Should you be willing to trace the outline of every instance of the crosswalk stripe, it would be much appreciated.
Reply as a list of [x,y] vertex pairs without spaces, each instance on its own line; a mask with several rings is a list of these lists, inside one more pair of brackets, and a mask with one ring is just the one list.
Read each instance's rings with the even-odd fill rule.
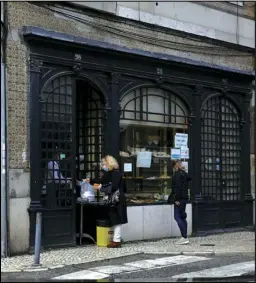
[[195,256],[188,256],[178,255],[180,256],[175,256],[169,257],[159,258],[152,260],[147,260],[137,261],[130,263],[125,263],[124,265],[136,267],[138,267],[141,269],[149,269],[156,268],[157,266],[161,267],[166,266],[178,265],[196,262],[199,261],[209,260],[210,258]]
[[136,271],[140,270],[139,268],[130,266],[118,265],[111,265],[107,266],[102,266],[94,268],[92,268],[88,269],[97,272],[99,272],[110,275],[113,274],[118,274],[126,272]]
[[88,270],[83,270],[81,271],[76,272],[68,274],[67,274],[60,276],[52,278],[52,279],[57,280],[79,280],[83,279],[94,280],[108,278],[109,276],[109,275],[97,272],[95,272]]
[[150,260],[146,260],[136,261],[119,265],[98,266],[94,268],[90,268],[87,270],[80,271],[68,274],[53,278],[54,279],[62,280],[67,279],[65,280],[80,279],[103,279],[109,277],[109,275],[134,272],[143,270],[148,269],[155,269],[169,266],[186,264],[199,261],[210,260],[210,258],[204,257],[195,256],[191,256],[177,255],[179,256],[166,257],[162,258],[158,258]]
[[216,277],[223,277],[240,276],[245,274],[249,272],[254,272],[255,270],[255,261],[251,261],[249,262],[245,262],[218,267],[207,269],[202,270],[194,272],[186,273],[181,274],[173,276],[172,278],[190,278],[209,277],[207,278]]

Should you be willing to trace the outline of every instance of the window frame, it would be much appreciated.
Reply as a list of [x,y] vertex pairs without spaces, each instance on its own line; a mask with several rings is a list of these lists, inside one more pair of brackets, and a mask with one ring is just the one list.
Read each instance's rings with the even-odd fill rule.
[[244,6],[244,5],[243,1],[228,1],[228,3],[242,7]]

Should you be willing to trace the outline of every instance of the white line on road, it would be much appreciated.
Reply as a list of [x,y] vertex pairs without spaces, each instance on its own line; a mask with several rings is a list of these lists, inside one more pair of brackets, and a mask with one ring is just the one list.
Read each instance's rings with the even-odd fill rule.
[[97,272],[95,272],[88,270],[84,270],[76,272],[68,274],[66,274],[58,277],[52,278],[55,280],[78,280],[85,279],[92,280],[103,279],[109,277],[109,275]]
[[147,260],[137,261],[130,263],[125,263],[124,265],[130,266],[137,267],[141,269],[153,269],[157,267],[158,266],[162,267],[167,266],[178,265],[196,262],[199,261],[209,260],[210,258],[194,256],[188,256],[178,255],[180,256],[175,256],[169,257],[159,258],[152,260]]
[[204,257],[179,255],[179,256],[166,257],[162,258],[157,258],[153,260],[147,260],[135,261],[130,263],[126,263],[122,265],[118,265],[100,266],[86,270],[81,271],[68,274],[53,278],[54,279],[66,280],[79,279],[103,279],[109,277],[109,275],[124,273],[131,273],[136,272],[147,269],[148,270],[153,269],[157,269],[170,266],[179,265],[195,262],[199,261],[210,260],[210,258]]
[[113,274],[118,274],[126,272],[130,272],[139,271],[139,268],[130,266],[118,265],[111,265],[107,266],[101,266],[93,268],[88,269],[97,272],[99,272],[110,275]]
[[172,278],[187,278],[212,277],[222,277],[241,276],[250,272],[254,272],[255,270],[255,261],[251,261],[249,262],[245,262],[234,264],[219,267],[207,269],[189,273],[185,273],[173,276]]

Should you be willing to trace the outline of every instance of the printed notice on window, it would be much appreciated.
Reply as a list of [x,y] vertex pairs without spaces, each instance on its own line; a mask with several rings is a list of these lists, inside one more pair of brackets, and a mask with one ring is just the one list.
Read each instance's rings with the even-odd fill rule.
[[124,163],[124,172],[132,172],[132,163]]
[[150,168],[151,167],[152,157],[152,152],[148,152],[144,151],[146,152],[138,152],[137,157],[137,162],[136,167],[146,168]]
[[173,160],[177,160],[181,158],[181,152],[180,148],[171,148],[171,159]]
[[176,133],[175,136],[175,148],[187,148],[188,140],[188,134],[180,133]]
[[189,159],[189,148],[181,148],[181,159]]

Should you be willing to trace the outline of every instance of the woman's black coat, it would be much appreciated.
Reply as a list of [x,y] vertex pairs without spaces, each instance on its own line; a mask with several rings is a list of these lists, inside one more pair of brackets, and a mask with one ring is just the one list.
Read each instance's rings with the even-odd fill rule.
[[99,183],[103,185],[102,186],[101,191],[104,192],[104,186],[106,186],[110,184],[108,183],[112,183],[112,193],[119,189],[120,193],[120,199],[119,203],[115,206],[113,207],[109,207],[109,218],[111,226],[119,225],[128,223],[127,215],[127,211],[126,198],[124,192],[124,182],[122,178],[123,177],[122,173],[118,170],[111,170],[113,171],[104,172],[104,176],[101,179],[97,180],[91,180],[90,182],[91,184],[95,183]]

